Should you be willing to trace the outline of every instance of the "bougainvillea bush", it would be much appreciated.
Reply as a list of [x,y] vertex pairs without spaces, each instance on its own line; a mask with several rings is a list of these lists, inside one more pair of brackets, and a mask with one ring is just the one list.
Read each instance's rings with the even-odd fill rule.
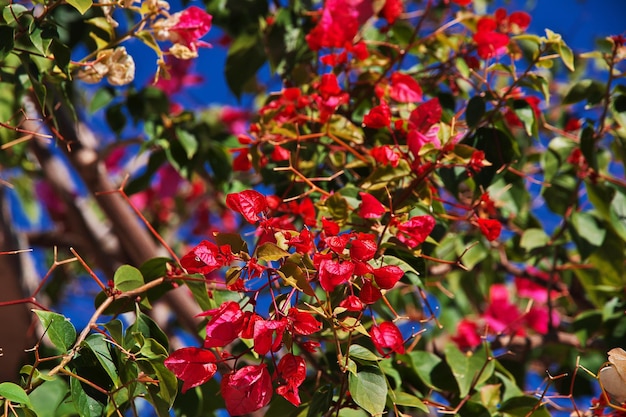
[[[19,336],[1,337],[6,381],[0,384],[4,415],[29,416],[171,416],[406,416],[444,414],[468,416],[624,415],[626,395],[625,339],[626,159],[626,40],[622,34],[599,40],[597,49],[575,54],[557,32],[528,33],[531,15],[470,0],[211,1],[174,7],[163,0],[96,2],[89,0],[4,2],[0,27],[2,192],[30,216],[30,227],[18,227],[3,213],[2,258],[7,290],[0,304],[0,313],[10,311]],[[198,56],[227,47],[224,76],[232,93],[253,103],[246,108],[208,107],[188,97],[203,80],[203,68],[193,66]],[[92,304],[80,317],[65,318],[69,289],[79,285]],[[37,260],[34,284],[12,261]],[[136,81],[135,72],[150,67],[149,81]]]

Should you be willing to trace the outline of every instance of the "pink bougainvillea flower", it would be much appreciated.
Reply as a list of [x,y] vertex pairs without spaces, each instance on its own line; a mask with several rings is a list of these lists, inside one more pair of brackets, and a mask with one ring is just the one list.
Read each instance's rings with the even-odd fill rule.
[[501,234],[502,224],[497,220],[493,219],[489,219],[479,218],[477,222],[481,232],[489,241],[493,241],[497,239]]
[[390,165],[393,167],[397,167],[399,163],[401,155],[388,145],[383,145],[372,148],[370,155],[378,162],[384,165]]
[[373,14],[372,2],[369,0],[327,0],[320,19],[312,31],[306,35],[306,40],[311,50],[316,51],[322,48],[341,48],[352,42],[362,24],[366,22]]
[[340,232],[340,227],[336,221],[330,219],[322,218],[321,223],[322,221],[322,229],[325,235],[330,236],[336,235]]
[[190,71],[193,64],[192,60],[179,59],[172,55],[166,55],[165,60],[165,66],[167,73],[165,76],[161,76],[156,83],[155,87],[161,90],[169,97],[171,97],[175,94],[185,90],[187,88],[202,83],[204,80],[202,76],[198,74],[191,74]]
[[339,285],[348,282],[352,275],[354,270],[354,264],[351,262],[341,262],[329,259],[323,259],[320,264],[318,273],[320,284],[325,291],[333,291],[337,285]]
[[379,268],[373,269],[374,278],[379,288],[384,289],[390,289],[394,287],[397,282],[401,279],[404,274],[403,270],[399,267],[394,265],[386,265]]
[[471,4],[472,0],[452,0],[452,2],[458,5],[463,6],[469,6],[467,5]]
[[406,103],[414,103],[422,101],[422,89],[416,80],[410,75],[398,72],[394,72],[391,76],[391,82],[390,97],[397,102]]
[[363,122],[363,126],[375,129],[386,127],[389,127],[391,123],[391,112],[386,102],[382,101],[381,104],[370,109],[368,113],[364,115]]
[[475,348],[481,344],[481,337],[478,331],[478,325],[477,323],[466,318],[464,318],[457,324],[457,335],[452,336],[452,340],[456,343],[459,348],[464,350],[469,349]]
[[359,217],[369,219],[374,218],[380,218],[387,210],[385,206],[381,203],[373,196],[369,193],[359,192],[359,197],[360,195],[362,201],[359,207]]
[[217,245],[209,241],[204,240],[181,258],[181,265],[189,274],[199,273],[205,275],[223,266],[227,260],[220,252],[220,250]]
[[424,133],[429,131],[432,126],[440,121],[443,112],[438,98],[433,98],[416,107],[410,114],[409,119],[409,129],[414,129]]
[[386,0],[379,14],[391,25],[395,22],[398,17],[402,14],[404,10],[404,6],[402,0]]
[[297,407],[302,403],[298,392],[298,387],[303,383],[306,378],[306,365],[304,359],[289,353],[282,357],[277,367],[277,374],[282,383],[277,387],[276,392]]
[[369,332],[373,343],[378,352],[387,357],[391,352],[395,352],[401,354],[405,353],[404,342],[401,332],[395,324],[391,322],[384,322],[379,325],[374,325],[370,328]]
[[238,337],[244,326],[244,315],[238,303],[233,301],[228,301],[219,308],[207,311],[200,314],[201,317],[208,316],[212,316],[211,320],[207,323],[206,330],[206,335],[204,343],[204,348],[219,347],[223,347],[230,343]]
[[315,319],[311,313],[301,311],[296,308],[291,307],[288,313],[288,320],[290,324],[290,328],[291,332],[300,335],[310,335],[315,333],[319,331],[322,327],[322,323]]
[[473,39],[477,46],[477,53],[481,58],[486,59],[500,56],[505,53],[509,42],[509,38],[507,34],[497,31],[497,23],[492,17],[482,17],[477,24],[477,32],[473,35]]
[[364,305],[362,301],[357,296],[353,295],[349,295],[344,299],[340,302],[339,306],[344,308],[349,311],[354,311],[358,312],[363,310],[365,306]]
[[196,6],[190,6],[190,7],[171,16],[177,19],[176,23],[169,28],[170,36],[169,40],[175,43],[183,44],[193,51],[197,50],[198,46],[209,46],[209,44],[198,40],[208,33],[211,27],[212,16],[203,9]]
[[552,326],[557,327],[560,323],[560,316],[556,310],[552,310],[552,316],[550,320],[550,312],[547,306],[542,306],[534,305],[524,314],[524,320],[528,327],[541,334],[548,334],[550,322],[551,320]]
[[212,378],[217,371],[216,358],[211,351],[204,349],[192,347],[188,347],[179,349],[171,353],[164,362],[165,366],[176,375],[176,377],[183,381],[182,392],[184,393],[189,389],[203,384]]
[[338,254],[342,254],[351,238],[351,234],[340,234],[342,235],[330,236],[324,239],[324,241],[328,246],[332,250]]
[[253,335],[254,343],[254,351],[260,355],[264,355],[271,351],[274,352],[280,349],[283,334],[287,324],[285,321],[267,320],[261,320],[254,321],[254,331]]
[[314,98],[320,112],[320,122],[323,123],[327,122],[331,116],[335,113],[336,109],[349,101],[349,95],[342,90],[334,73],[331,73],[322,75],[318,88],[319,94],[314,95]]
[[362,262],[366,262],[372,259],[375,255],[378,249],[378,246],[376,242],[373,238],[366,235],[359,238],[351,241],[350,251],[350,255],[353,260],[357,260]]
[[435,220],[432,216],[426,215],[421,216],[416,216],[398,225],[398,231],[396,235],[397,238],[408,246],[412,248],[416,247],[425,241],[434,228],[435,224]]
[[268,207],[266,198],[260,193],[254,190],[245,190],[241,192],[228,194],[226,198],[226,205],[231,209],[239,213],[250,223],[257,223],[260,219],[259,214],[265,211]]
[[272,384],[271,377],[265,364],[246,366],[234,372],[223,375],[221,383],[221,393],[224,400],[227,411],[232,416],[239,416],[253,412],[269,404],[272,396]]
[[419,156],[419,152],[422,147],[428,143],[433,144],[434,147],[438,149],[441,148],[441,142],[438,135],[440,128],[438,125],[433,125],[428,131],[424,132],[417,130],[410,130],[407,135],[407,144],[410,151],[413,156],[417,159]]
[[521,328],[522,320],[522,315],[518,308],[510,302],[508,290],[504,284],[493,284],[490,288],[490,302],[483,316],[491,331],[498,333],[504,332],[523,335],[524,331]]
[[[550,278],[549,274],[534,267],[528,267],[527,272],[532,275],[533,280],[521,277],[515,277],[515,285],[518,297],[527,298],[531,299],[539,303],[544,304],[548,302],[548,282]],[[550,300],[557,298],[564,294],[560,291],[554,288],[550,290]],[[559,281],[558,274],[553,274],[553,288]]]
[[378,301],[382,296],[382,294],[379,288],[373,285],[372,281],[369,279],[365,279],[360,292],[359,295],[360,300],[365,304],[371,305]]

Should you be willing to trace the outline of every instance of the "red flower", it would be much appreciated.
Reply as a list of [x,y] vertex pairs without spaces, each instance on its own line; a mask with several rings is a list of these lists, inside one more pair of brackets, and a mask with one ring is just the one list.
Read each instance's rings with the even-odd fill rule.
[[216,359],[214,355],[211,351],[204,349],[192,347],[177,349],[164,361],[164,365],[180,379],[183,381],[182,392],[184,393],[189,389],[200,385],[211,379],[217,371]]
[[481,58],[486,59],[499,56],[506,52],[506,48],[509,42],[509,38],[506,34],[496,31],[497,25],[496,21],[490,17],[482,17],[477,24],[477,31],[474,35],[473,38],[477,45],[477,53]]
[[207,323],[206,330],[206,335],[204,343],[204,348],[219,347],[223,347],[235,340],[243,329],[244,321],[244,315],[238,303],[233,301],[228,301],[219,308],[202,313],[198,316],[212,316],[212,319]]
[[439,98],[433,98],[420,105],[412,111],[409,117],[409,129],[415,129],[423,133],[428,132],[432,125],[440,121],[442,114],[442,108],[438,99]]
[[206,275],[230,262],[229,255],[231,254],[224,254],[214,243],[204,240],[181,258],[181,265],[189,274],[198,273]]
[[371,156],[378,162],[385,165],[390,165],[393,167],[397,167],[400,159],[400,155],[396,152],[388,145],[373,147],[371,151]]
[[359,208],[359,216],[363,218],[380,218],[386,211],[386,207],[370,194],[362,192],[359,192],[362,202]]
[[278,377],[285,383],[280,385],[275,391],[297,407],[301,402],[298,391],[298,387],[303,383],[306,378],[306,365],[304,359],[298,356],[288,353],[280,360],[276,370]]
[[340,262],[328,259],[323,259],[320,263],[318,272],[320,284],[325,291],[333,291],[336,286],[347,282],[351,277],[354,270],[354,264],[351,262]]
[[489,329],[496,333],[501,333],[505,331],[512,333],[517,333],[524,334],[523,329],[520,330],[522,315],[518,308],[509,301],[509,296],[507,288],[504,284],[493,284],[490,288],[490,303],[483,316],[489,327]]
[[387,357],[391,352],[395,352],[401,354],[405,353],[404,342],[401,332],[395,324],[391,322],[384,322],[379,325],[374,325],[371,327],[369,332],[373,343],[379,353]]
[[256,320],[254,323],[254,332],[253,336],[254,344],[254,351],[260,355],[265,355],[270,351],[275,352],[280,348],[284,331],[286,327],[286,322],[273,320]]
[[374,278],[379,288],[384,289],[390,289],[394,287],[397,282],[401,279],[405,272],[400,267],[393,265],[387,265],[380,268],[373,269]]
[[204,10],[196,6],[192,6],[184,10],[171,16],[176,23],[172,26],[168,28],[169,33],[169,40],[175,43],[180,43],[186,46],[193,51],[196,51],[199,46],[208,46],[210,45],[198,40],[202,37],[211,29],[212,16]]
[[477,221],[479,227],[482,234],[490,241],[496,240],[500,235],[502,227],[501,223],[497,220],[493,219],[487,219],[479,218]]
[[410,75],[398,72],[394,72],[391,76],[391,86],[390,97],[398,102],[409,103],[422,102],[422,89],[416,80]]
[[380,13],[391,26],[395,21],[403,12],[404,8],[402,0],[386,0],[384,5]]
[[290,308],[288,314],[288,318],[290,321],[290,327],[293,333],[301,335],[310,335],[319,331],[322,327],[322,323],[315,319],[311,313],[301,311],[296,308]]
[[228,412],[231,416],[239,416],[253,412],[265,406],[270,402],[272,395],[272,385],[271,378],[265,364],[246,366],[240,369],[235,372],[224,375],[221,384],[221,394],[224,399],[226,408]]
[[421,216],[416,216],[398,225],[397,238],[408,246],[412,248],[416,247],[424,242],[434,228],[435,224],[435,220],[432,216],[425,215]]
[[467,5],[471,4],[472,0],[452,0],[452,2],[458,4],[456,5],[465,6],[469,6]]
[[373,10],[371,1],[367,0],[354,0],[350,1],[340,0],[327,0],[320,20],[313,30],[305,37],[308,44],[311,50],[316,51],[322,48],[327,48],[344,47],[347,43],[351,43],[358,31],[360,26],[373,15]]
[[386,102],[382,101],[381,104],[370,109],[368,113],[364,115],[363,121],[363,125],[367,127],[376,129],[385,127],[389,127],[391,122],[391,112]]
[[325,235],[329,236],[333,236],[338,234],[340,230],[340,225],[339,227],[338,223],[333,220],[322,218],[322,229]]
[[377,242],[370,238],[359,238],[352,240],[350,248],[350,255],[352,259],[357,260],[362,262],[366,262],[372,259],[375,255],[378,249]]
[[258,214],[267,209],[268,205],[265,196],[254,190],[245,190],[241,192],[228,194],[226,198],[226,205],[231,209],[243,215],[246,220],[250,223],[255,223],[260,220]]
[[452,339],[457,345],[460,349],[470,349],[479,346],[481,343],[481,337],[478,332],[478,324],[465,318],[464,318],[457,324],[457,334],[451,337]]
[[359,294],[359,297],[362,302],[366,304],[373,304],[381,298],[382,296],[380,289],[373,285],[372,281],[366,278]]
[[349,311],[354,311],[358,312],[363,310],[364,309],[364,305],[358,297],[353,295],[350,295],[340,302],[339,306],[345,308]]

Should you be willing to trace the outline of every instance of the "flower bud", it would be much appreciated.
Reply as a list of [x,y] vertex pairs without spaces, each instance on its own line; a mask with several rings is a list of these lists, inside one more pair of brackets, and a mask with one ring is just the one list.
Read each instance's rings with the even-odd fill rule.
[[626,402],[626,351],[620,348],[613,348],[608,353],[608,358],[609,364],[600,370],[598,377],[603,389],[610,395],[612,399],[620,404]]

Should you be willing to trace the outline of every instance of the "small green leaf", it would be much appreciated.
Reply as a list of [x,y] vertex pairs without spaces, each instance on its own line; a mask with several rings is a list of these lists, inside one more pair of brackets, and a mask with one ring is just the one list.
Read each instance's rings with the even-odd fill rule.
[[290,253],[284,250],[279,247],[274,243],[270,242],[266,242],[258,247],[256,253],[256,257],[260,260],[268,262],[273,261],[277,261],[285,258],[291,255]]
[[598,81],[590,79],[583,79],[572,86],[572,87],[565,96],[563,100],[563,104],[571,104],[586,100],[591,104],[597,104],[603,99],[606,89],[605,85]]
[[102,88],[97,90],[92,99],[89,106],[89,112],[94,113],[103,108],[107,106],[113,100],[114,96],[114,91],[109,88]]
[[4,382],[0,384],[0,396],[14,403],[23,404],[29,407],[32,407],[30,400],[25,390],[18,385],[14,383],[10,382]]
[[390,397],[392,397],[392,402],[396,405],[409,407],[416,408],[424,412],[424,413],[428,413],[429,411],[428,407],[417,397],[408,393],[401,391],[394,392],[390,392]]
[[363,143],[364,138],[362,129],[356,126],[345,117],[337,114],[333,114],[330,119],[329,124],[329,129],[330,133],[342,140],[349,142],[360,144]]
[[144,283],[143,277],[138,269],[132,266],[128,265],[121,265],[116,271],[114,275],[114,282],[116,288],[123,292],[133,290],[142,286]]
[[332,404],[333,396],[333,389],[331,385],[324,385],[319,389],[315,391],[311,400],[307,414],[307,417],[316,417],[320,416],[325,415],[330,408]]
[[198,142],[195,136],[189,132],[182,129],[176,129],[176,136],[179,142],[185,151],[188,159],[190,159],[197,153],[198,149]]
[[352,344],[349,348],[349,356],[354,359],[358,360],[361,362],[376,362],[382,359],[368,349],[360,345],[356,344]]
[[550,239],[543,229],[535,228],[531,228],[524,231],[521,238],[520,242],[520,246],[524,249],[529,252],[537,248],[544,247],[548,243]]
[[4,58],[7,55],[13,51],[14,45],[15,29],[7,25],[0,25],[0,59]]
[[564,64],[572,73],[575,69],[574,64],[574,56],[572,51],[570,47],[566,45],[564,41],[562,41],[557,44],[556,49]]
[[254,32],[244,33],[235,38],[229,49],[224,69],[226,81],[231,91],[240,99],[246,85],[255,75],[258,70],[262,67],[266,60],[266,55],[263,46],[263,41],[259,31],[255,30]]
[[498,411],[506,416],[517,417],[526,417],[532,410],[532,417],[550,417],[550,414],[544,405],[538,405],[542,401],[537,398],[529,396],[517,396],[519,397],[514,397],[502,403]]
[[348,374],[349,384],[349,390],[352,397],[356,403],[358,405],[373,416],[379,416],[384,412],[388,388],[386,379],[378,367],[367,366],[360,369],[356,376],[352,373]]
[[536,130],[535,128],[536,124],[534,111],[530,105],[526,100],[513,100],[513,108],[514,112],[519,119],[521,121],[528,136],[532,136]]
[[486,106],[483,97],[479,96],[473,96],[469,101],[467,105],[466,114],[466,121],[469,128],[475,128],[485,114]]
[[75,407],[81,417],[101,417],[105,408],[103,403],[100,402],[87,394],[80,381],[75,378],[70,378],[70,390],[72,399]]
[[465,397],[473,387],[477,387],[483,382],[490,377],[494,369],[493,361],[488,359],[483,348],[472,354],[467,354],[460,351],[455,345],[450,343],[444,349],[446,361],[450,367],[458,385],[460,397]]
[[67,318],[60,314],[48,311],[38,310],[33,310],[38,317],[50,340],[55,346],[63,352],[65,352],[70,349],[76,338],[76,332],[75,328]]
[[94,1],[90,0],[67,0],[67,3],[74,7],[74,8],[82,14],[85,14],[86,11],[90,9]]
[[113,354],[111,348],[111,344],[107,342],[102,334],[92,334],[87,337],[83,343],[86,346],[91,350],[98,361],[116,386],[119,386],[119,378]]

